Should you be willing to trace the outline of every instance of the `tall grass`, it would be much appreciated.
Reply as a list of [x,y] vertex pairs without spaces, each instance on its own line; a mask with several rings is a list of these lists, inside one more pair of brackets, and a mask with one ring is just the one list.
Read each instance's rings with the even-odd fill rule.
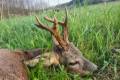
[[[69,16],[68,14],[69,20],[69,40],[73,42],[83,53],[84,56],[95,63],[99,66],[99,70],[98,72],[94,74],[94,78],[96,78],[96,80],[118,80],[120,79],[119,75],[120,75],[119,69],[120,71],[120,54],[113,54],[110,49],[117,46],[120,47],[120,2],[114,2],[116,3],[102,4],[90,6],[79,7],[75,7],[69,10]],[[18,48],[22,49],[41,48],[52,48],[52,42],[50,33],[45,31],[38,28],[34,25],[35,21],[35,20],[34,16],[31,16],[27,17],[16,17],[12,19],[7,19],[0,21],[0,47],[3,48],[15,49]],[[35,68],[31,69],[30,70],[30,79],[33,80],[92,80],[93,76],[89,76],[84,78],[79,77],[79,75],[73,75],[64,71],[64,67],[62,65],[59,70],[54,69],[50,70],[44,70],[40,62]],[[48,11],[44,11],[44,12],[38,15],[42,22],[47,25],[52,26],[52,24],[44,20],[43,17],[44,16],[48,15],[50,17],[57,16],[58,19],[62,21],[62,19],[64,15],[64,11],[62,9],[58,12],[51,10]]]

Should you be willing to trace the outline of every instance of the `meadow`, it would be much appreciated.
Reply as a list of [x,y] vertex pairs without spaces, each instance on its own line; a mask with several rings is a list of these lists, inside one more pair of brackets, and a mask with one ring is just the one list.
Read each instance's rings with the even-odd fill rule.
[[[106,3],[96,5],[92,5],[88,6],[86,5],[82,7],[81,6],[77,6],[70,9],[68,9],[69,32],[69,40],[71,41],[78,47],[85,57],[93,62],[99,66],[98,71],[96,72],[92,75],[81,78],[78,74],[74,74],[68,73],[65,71],[63,66],[60,67],[60,69],[55,69],[45,70],[41,64],[41,62],[35,67],[30,69],[30,80],[93,80],[94,77],[94,80],[120,80],[120,54],[114,53],[111,52],[111,49],[115,47],[120,47],[120,3],[119,1],[117,2]],[[34,15],[29,16],[25,16],[13,17],[8,19],[4,19],[0,21],[0,48],[19,49],[26,49],[41,48],[45,48],[51,50],[52,50],[52,41],[50,33],[46,31],[42,30],[38,28],[34,25],[36,21]],[[64,17],[65,13],[64,10],[54,11],[56,10],[48,10],[41,13],[35,15],[37,15],[43,23],[47,25],[52,26],[52,24],[46,21],[45,21],[43,17],[47,15],[48,16],[52,18],[55,15],[61,22]]]

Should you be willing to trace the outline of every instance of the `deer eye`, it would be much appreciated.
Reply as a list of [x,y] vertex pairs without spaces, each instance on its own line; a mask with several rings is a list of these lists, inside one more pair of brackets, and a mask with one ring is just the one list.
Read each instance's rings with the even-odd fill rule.
[[80,63],[77,61],[73,62],[70,62],[69,65],[75,65]]
[[75,65],[77,63],[69,63],[69,65]]

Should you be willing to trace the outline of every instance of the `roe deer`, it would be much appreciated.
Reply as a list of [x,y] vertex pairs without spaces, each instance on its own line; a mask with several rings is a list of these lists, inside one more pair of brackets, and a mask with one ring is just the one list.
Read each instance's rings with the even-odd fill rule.
[[[71,42],[68,40],[68,24],[67,9],[66,12],[66,16],[64,22],[59,22],[56,18],[55,16],[53,19],[51,19],[46,16],[47,17],[43,17],[48,21],[53,23],[53,27],[51,28],[47,26],[42,24],[36,15],[36,19],[37,23],[35,25],[39,28],[41,28],[45,30],[50,32],[52,36],[54,46],[53,44],[53,51],[46,53],[43,55],[44,61],[44,66],[47,66],[48,67],[52,65],[57,65],[61,64],[64,65],[64,66],[66,70],[74,73],[78,73],[82,76],[87,74],[89,72],[95,72],[93,71],[97,70],[97,65],[96,65],[85,58],[77,47],[75,47],[75,45]],[[58,32],[58,25],[61,25],[63,30],[63,33],[61,37],[59,30]]]
[[33,59],[38,56],[40,56],[38,55],[42,52],[40,51],[42,50],[38,49],[26,51],[18,50],[14,51],[6,49],[0,49],[0,80],[29,80],[27,69],[26,64],[25,66],[24,61],[27,61]]

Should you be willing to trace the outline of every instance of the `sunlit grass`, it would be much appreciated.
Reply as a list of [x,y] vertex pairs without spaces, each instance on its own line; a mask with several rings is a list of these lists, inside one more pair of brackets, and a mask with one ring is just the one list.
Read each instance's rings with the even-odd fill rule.
[[[120,47],[120,2],[115,2],[117,3],[103,4],[95,5],[91,6],[77,7],[67,10],[69,11],[68,19],[69,17],[69,34],[70,34],[69,38],[83,53],[83,55],[95,63],[99,66],[99,72],[95,74],[96,80],[103,80],[107,78],[109,79],[107,80],[119,80],[120,71],[119,73],[120,67],[120,54],[112,54],[111,52],[111,48],[117,45],[118,46]],[[15,49],[18,48],[22,49],[41,48],[52,48],[52,41],[50,33],[45,31],[38,28],[34,25],[35,21],[35,17],[34,16],[31,16],[27,17],[16,17],[12,19],[4,20],[0,21],[0,47],[3,48]],[[59,70],[54,70],[56,69],[50,70],[44,70],[41,64],[38,64],[35,68],[31,69],[30,70],[30,76],[31,80],[81,80],[92,80],[92,79],[91,75],[90,77],[81,78],[77,75],[73,75],[69,73],[66,72],[62,66]],[[47,15],[50,17],[57,16],[58,19],[62,21],[65,14],[64,15],[64,10],[61,10],[58,12],[51,10],[47,11],[42,12],[44,13],[39,13],[38,15],[42,22],[47,25],[51,26],[53,25],[49,23],[42,18]]]

